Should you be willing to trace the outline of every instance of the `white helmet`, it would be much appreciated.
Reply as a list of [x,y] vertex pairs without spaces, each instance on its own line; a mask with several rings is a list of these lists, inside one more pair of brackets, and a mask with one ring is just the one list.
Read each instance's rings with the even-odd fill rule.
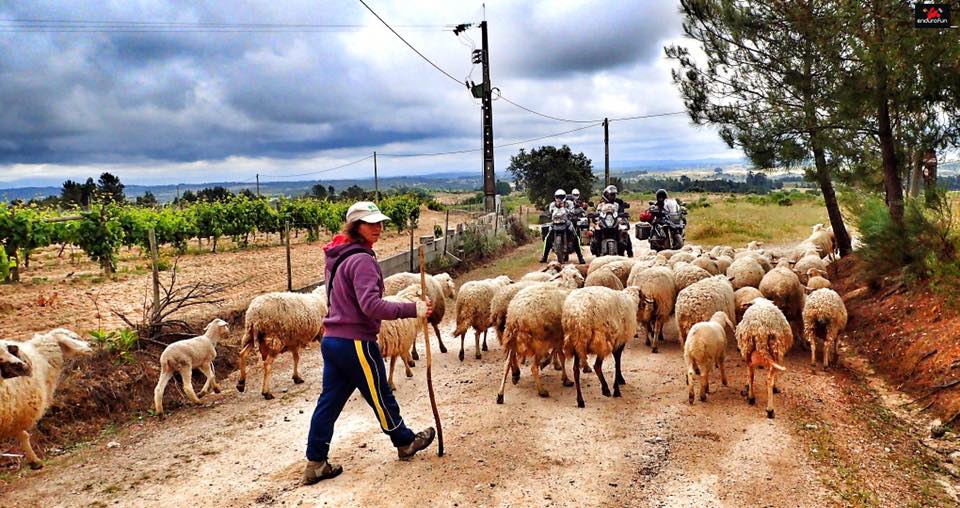
[[564,199],[566,198],[566,194],[564,190],[562,189],[557,189],[554,195],[555,199]]
[[579,198],[580,197],[580,193],[579,189],[575,188],[571,191],[571,193],[575,198]]

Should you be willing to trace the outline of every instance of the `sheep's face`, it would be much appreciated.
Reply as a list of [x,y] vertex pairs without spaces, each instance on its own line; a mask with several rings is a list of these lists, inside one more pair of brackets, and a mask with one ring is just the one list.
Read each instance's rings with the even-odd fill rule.
[[419,299],[421,295],[420,286],[418,285],[410,285],[399,292],[397,295],[400,298],[409,301],[415,301]]
[[229,335],[229,326],[227,322],[221,319],[217,318],[210,322],[205,328],[205,333],[214,334],[219,337],[223,337]]
[[646,297],[641,294],[641,296],[638,311],[638,321],[648,323],[654,319],[656,309],[655,300],[652,298]]
[[28,357],[20,358],[19,346],[15,344],[0,342],[0,378],[6,379],[30,375],[32,370]]
[[454,282],[452,278],[448,273],[442,273],[433,277],[440,283],[443,293],[446,298],[455,299],[456,295],[456,287]]

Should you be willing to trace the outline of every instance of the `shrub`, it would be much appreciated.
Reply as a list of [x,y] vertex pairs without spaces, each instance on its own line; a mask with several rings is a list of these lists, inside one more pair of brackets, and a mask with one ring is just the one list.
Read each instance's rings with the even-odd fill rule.
[[434,231],[433,233],[435,238],[440,238],[442,237],[444,232],[442,227],[438,224],[437,223],[434,227]]
[[434,211],[442,211],[446,210],[446,206],[432,198],[430,198],[426,203],[428,209]]
[[466,227],[462,235],[462,240],[461,247],[464,253],[464,261],[472,261],[489,257],[493,255],[502,249],[513,245],[513,241],[507,233],[501,230],[495,235],[484,226],[477,224]]

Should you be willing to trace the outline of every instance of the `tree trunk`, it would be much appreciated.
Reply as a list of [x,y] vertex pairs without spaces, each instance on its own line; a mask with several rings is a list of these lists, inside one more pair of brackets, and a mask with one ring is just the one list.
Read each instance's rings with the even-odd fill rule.
[[923,157],[921,151],[917,150],[914,154],[913,163],[911,170],[911,176],[909,184],[909,196],[912,198],[916,198],[919,194],[923,165]]
[[12,252],[7,251],[8,259],[14,262],[9,266],[9,280],[19,283],[20,279],[19,260],[17,256],[16,249]]
[[936,195],[937,179],[938,161],[935,149],[931,148],[923,154],[922,163],[924,167],[924,185],[925,201],[929,204],[935,199]]
[[904,214],[904,207],[901,176],[899,171],[890,120],[889,104],[887,96],[886,75],[885,71],[877,91],[878,97],[878,109],[879,137],[882,159],[882,164],[884,180],[885,198],[891,217],[896,224],[902,226]]
[[813,150],[815,158],[816,172],[816,178],[824,197],[825,204],[840,254],[842,256],[846,256],[852,252],[851,238],[845,226],[832,182],[830,176],[830,172],[826,162],[825,154],[823,148],[814,143]]

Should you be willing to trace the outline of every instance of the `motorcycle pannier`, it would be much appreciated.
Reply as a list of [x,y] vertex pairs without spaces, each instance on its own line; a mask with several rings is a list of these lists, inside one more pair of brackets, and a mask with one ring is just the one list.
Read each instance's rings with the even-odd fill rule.
[[636,237],[640,240],[649,240],[652,230],[652,225],[646,222],[638,222],[635,227],[635,231]]

